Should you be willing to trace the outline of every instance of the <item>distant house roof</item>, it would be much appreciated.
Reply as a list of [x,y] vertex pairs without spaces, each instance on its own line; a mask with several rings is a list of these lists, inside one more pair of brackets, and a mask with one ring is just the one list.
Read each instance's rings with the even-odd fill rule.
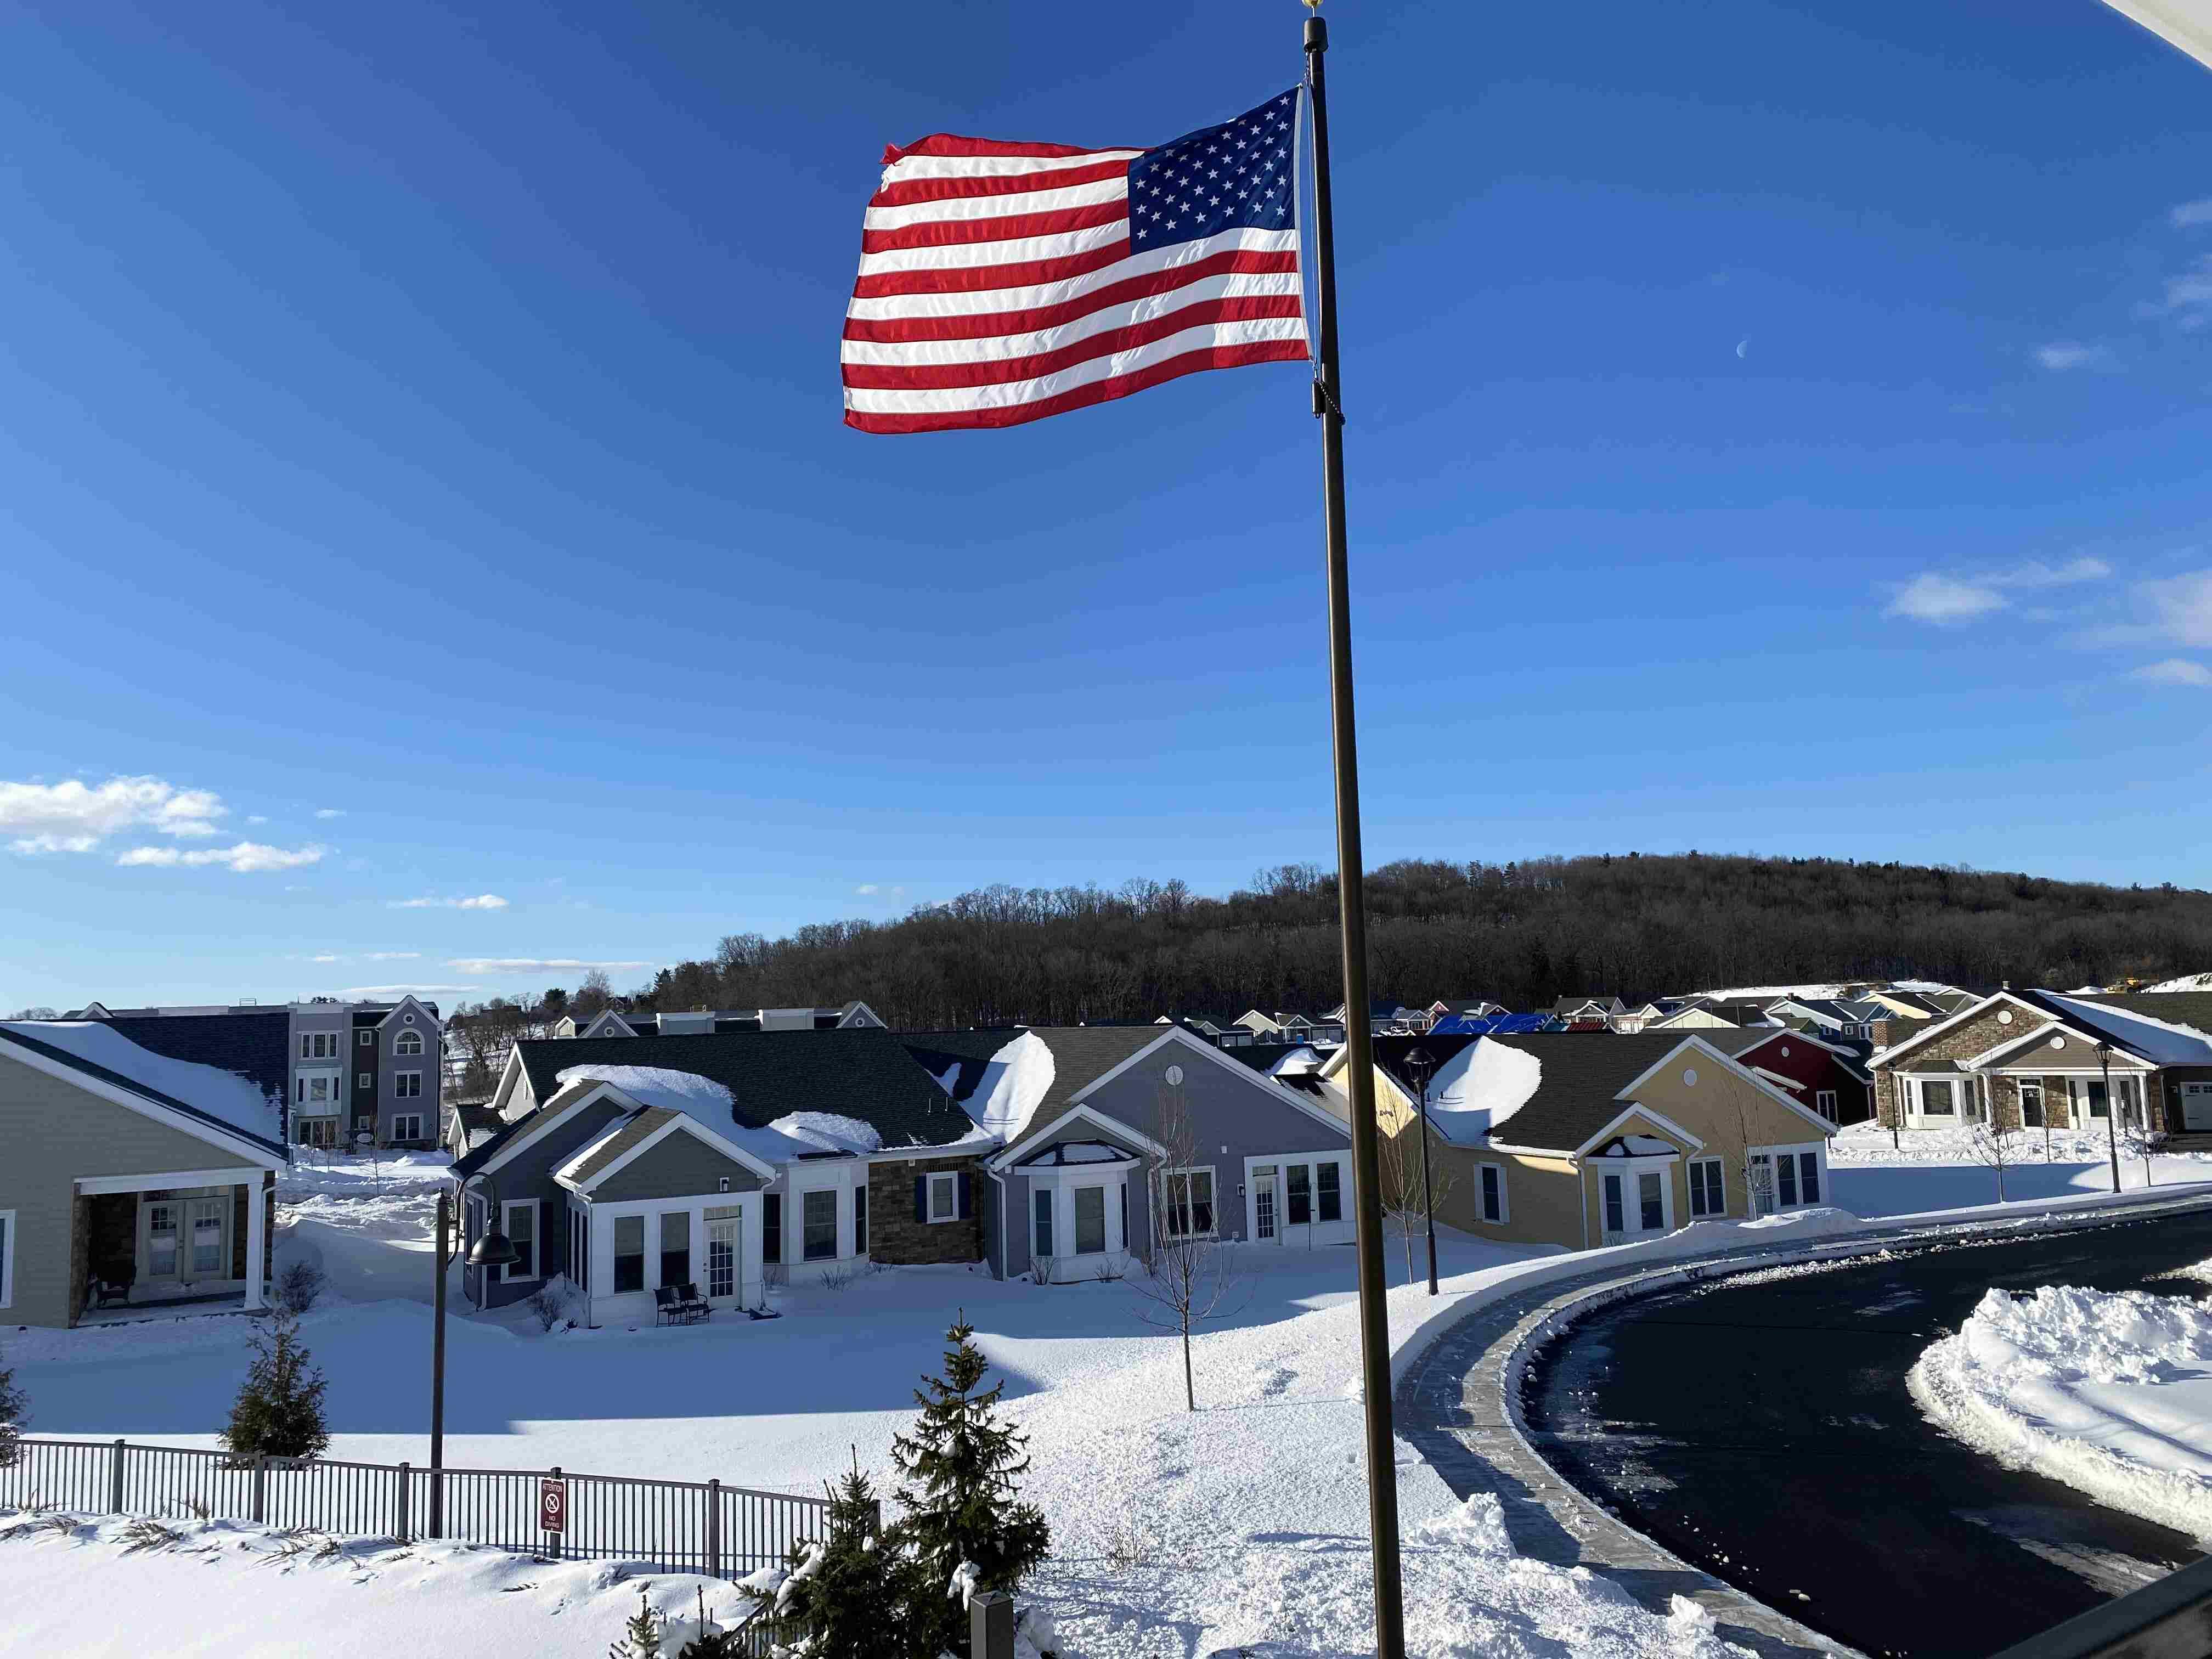
[[497,1110],[488,1105],[456,1105],[452,1108],[463,1154],[472,1152],[501,1133],[506,1125]]
[[[0,1050],[28,1054],[284,1157],[281,1103],[289,1097],[289,1022],[252,1016],[207,1015],[196,1018],[0,1023]],[[162,1038],[163,1047],[144,1039]]]
[[560,1091],[559,1073],[580,1066],[637,1065],[703,1078],[730,1091],[733,1123],[738,1128],[763,1128],[792,1113],[815,1112],[856,1119],[875,1129],[885,1147],[948,1145],[969,1136],[974,1125],[899,1039],[878,1026],[838,1030],[673,1035],[655,1038],[645,1057],[636,1040],[617,1037],[518,1041],[514,1052],[541,1105]]

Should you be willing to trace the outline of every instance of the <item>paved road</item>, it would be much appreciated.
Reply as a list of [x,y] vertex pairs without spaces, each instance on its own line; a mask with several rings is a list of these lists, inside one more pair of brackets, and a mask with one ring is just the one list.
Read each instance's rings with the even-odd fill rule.
[[[1929,1343],[1961,1322],[1986,1290],[2064,1283],[2112,1289],[2142,1286],[2174,1267],[2212,1258],[2212,1213],[2199,1212],[2004,1243],[1942,1249],[1808,1273],[1734,1280],[1633,1302],[1590,1318],[1529,1369],[1522,1400],[1532,1437],[1548,1462],[1675,1554],[1867,1654],[1978,1659],[2198,1557],[2189,1538],[2100,1507],[2067,1486],[2003,1468],[1936,1431],[1910,1400],[1905,1374]],[[2148,1284],[2167,1294],[2194,1291],[2189,1280]]]

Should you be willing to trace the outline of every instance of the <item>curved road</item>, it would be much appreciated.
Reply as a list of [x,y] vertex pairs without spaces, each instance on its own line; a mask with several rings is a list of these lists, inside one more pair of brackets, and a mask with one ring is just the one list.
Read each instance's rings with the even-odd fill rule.
[[1678,1556],[1866,1654],[1979,1658],[2199,1557],[2188,1537],[2099,1506],[2069,1487],[2002,1466],[1942,1434],[1923,1419],[1906,1389],[1905,1376],[1928,1343],[1959,1325],[1987,1289],[2063,1284],[2188,1293],[2198,1287],[2156,1276],[2212,1256],[2212,1212],[2201,1212],[2031,1239],[1925,1249],[1863,1264],[1742,1277],[1630,1302],[1583,1321],[1528,1367],[1522,1401],[1531,1441],[1561,1474]]

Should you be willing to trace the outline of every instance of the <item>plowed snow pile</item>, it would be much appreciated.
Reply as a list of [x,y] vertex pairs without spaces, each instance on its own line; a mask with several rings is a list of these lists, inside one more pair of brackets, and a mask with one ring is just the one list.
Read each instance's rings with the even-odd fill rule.
[[2007,1462],[2066,1482],[2105,1504],[2212,1540],[2212,1311],[2190,1298],[2049,1285],[2021,1296],[1992,1288],[1958,1333],[1931,1346],[1910,1376],[1915,1400],[1945,1431]]

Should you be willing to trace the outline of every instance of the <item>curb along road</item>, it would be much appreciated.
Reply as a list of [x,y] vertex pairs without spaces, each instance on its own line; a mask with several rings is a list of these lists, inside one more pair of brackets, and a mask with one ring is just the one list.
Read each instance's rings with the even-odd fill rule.
[[1636,1262],[1619,1256],[1584,1273],[1547,1277],[1516,1294],[1508,1286],[1449,1326],[1403,1365],[1396,1395],[1400,1436],[1431,1463],[1458,1497],[1489,1491],[1500,1498],[1510,1534],[1520,1553],[1557,1565],[1587,1566],[1617,1583],[1642,1604],[1663,1613],[1671,1595],[1688,1595],[1714,1613],[1718,1635],[1771,1659],[1853,1651],[1670,1553],[1568,1483],[1534,1450],[1521,1416],[1520,1386],[1533,1354],[1580,1319],[1618,1302],[1704,1280],[1798,1263],[1843,1262],[1892,1251],[1995,1244],[2212,1208],[2212,1187],[2194,1187],[2134,1201],[2045,1208],[2024,1216],[1979,1212],[1952,1221],[1930,1217],[1877,1224],[1844,1234],[1730,1249],[1698,1258]]

